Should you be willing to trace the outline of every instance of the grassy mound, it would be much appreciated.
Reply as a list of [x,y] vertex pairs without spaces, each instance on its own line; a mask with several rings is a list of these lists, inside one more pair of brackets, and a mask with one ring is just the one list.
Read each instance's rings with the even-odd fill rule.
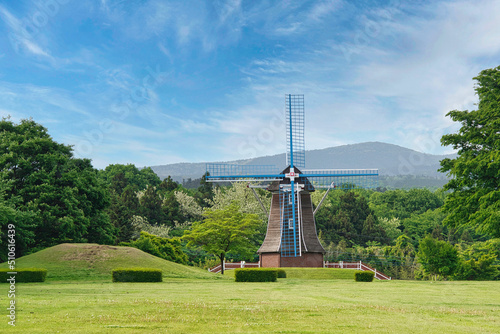
[[[48,269],[47,281],[80,281],[111,280],[111,271],[116,268],[123,267],[134,267],[153,268],[162,270],[164,278],[180,278],[215,279],[221,276],[207,272],[202,269],[183,265],[171,262],[154,256],[135,248],[92,244],[71,244],[65,243],[16,259],[16,268],[23,268],[35,267]],[[7,263],[2,263],[0,268],[7,268]]]
[[[320,268],[319,268],[279,268],[285,270],[287,279],[293,278],[306,279],[323,279],[327,280],[332,279],[344,279],[353,280],[354,276],[355,270],[349,269]],[[234,277],[234,270],[225,270],[225,276],[230,277]]]

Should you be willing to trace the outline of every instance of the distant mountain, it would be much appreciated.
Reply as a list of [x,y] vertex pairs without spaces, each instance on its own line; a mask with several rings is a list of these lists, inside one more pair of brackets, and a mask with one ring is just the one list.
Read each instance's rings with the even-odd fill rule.
[[[422,153],[396,145],[378,142],[368,142],[358,144],[346,145],[316,150],[306,151],[306,169],[313,169],[361,169],[378,168],[382,180],[389,180],[387,184],[395,177],[399,179],[414,179],[419,178],[440,180],[435,186],[440,186],[446,182],[447,176],[437,171],[440,167],[440,160],[447,158],[453,158],[457,155],[434,155]],[[151,166],[154,172],[162,179],[170,175],[175,181],[182,182],[183,180],[200,178],[206,171],[206,163],[177,163],[167,165]],[[251,159],[231,161],[227,163],[245,164],[274,165],[285,168],[286,154],[278,154],[278,155],[259,157]]]

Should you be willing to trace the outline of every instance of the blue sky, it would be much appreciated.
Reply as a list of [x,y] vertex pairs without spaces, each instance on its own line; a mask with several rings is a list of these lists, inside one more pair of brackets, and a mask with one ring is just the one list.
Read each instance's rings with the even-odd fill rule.
[[133,163],[139,167],[180,162],[223,161],[285,152],[284,97],[287,93],[305,94],[306,116],[306,148],[313,149],[371,141],[382,141],[433,154],[450,153],[450,148],[441,147],[439,141],[442,134],[457,131],[457,126],[444,116],[452,109],[473,109],[476,101],[473,78],[482,70],[500,65],[500,2],[495,0],[445,1],[366,1],[328,0],[306,1],[222,0],[206,1],[112,0],[90,1],[60,0],[14,1],[0,0],[0,116],[10,116],[15,121],[31,117],[45,126],[56,141],[74,145],[75,155],[92,159],[95,167],[101,168],[114,163]]

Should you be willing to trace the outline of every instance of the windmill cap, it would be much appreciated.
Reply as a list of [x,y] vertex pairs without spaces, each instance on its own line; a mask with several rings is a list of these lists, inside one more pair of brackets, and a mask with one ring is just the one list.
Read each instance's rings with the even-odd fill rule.
[[[295,182],[299,184],[303,184],[304,186],[304,190],[308,192],[312,192],[316,190],[315,189],[314,187],[308,179],[308,178],[300,176],[302,173],[298,168],[294,167],[294,172],[299,175],[299,177],[295,179]],[[276,181],[272,182],[271,183],[267,189],[268,191],[275,192],[280,190],[280,185],[291,184],[291,182],[289,178],[284,178],[280,181]],[[280,173],[284,175],[290,173],[291,166],[288,166],[288,167],[284,169],[284,170]]]

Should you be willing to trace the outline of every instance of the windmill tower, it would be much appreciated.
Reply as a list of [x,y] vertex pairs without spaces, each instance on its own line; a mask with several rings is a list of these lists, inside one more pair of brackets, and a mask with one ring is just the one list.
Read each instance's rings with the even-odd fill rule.
[[[285,99],[287,156],[287,167],[280,172],[276,166],[262,165],[207,164],[207,170],[210,175],[206,180],[211,182],[258,181],[261,185],[248,186],[253,190],[255,197],[261,202],[253,188],[259,187],[264,188],[272,193],[271,207],[268,216],[268,224],[266,236],[262,245],[258,251],[262,267],[322,267],[324,250],[317,236],[314,216],[328,193],[333,188],[347,189],[358,188],[376,188],[378,181],[378,169],[371,169],[341,170],[337,169],[305,170],[304,111],[304,95],[286,94]],[[326,188],[327,190],[317,208],[313,211],[311,193],[317,188]]]

